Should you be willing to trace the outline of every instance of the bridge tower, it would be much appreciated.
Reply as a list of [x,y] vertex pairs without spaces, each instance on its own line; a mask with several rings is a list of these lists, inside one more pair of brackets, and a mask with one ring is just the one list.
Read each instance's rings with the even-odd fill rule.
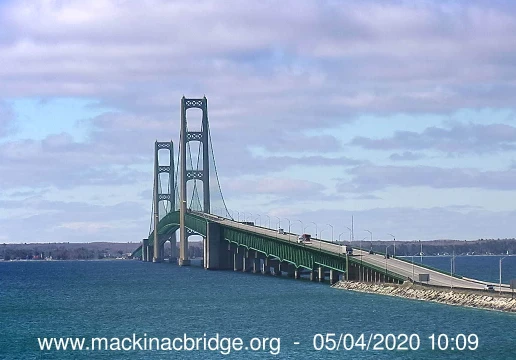
[[[201,180],[203,184],[203,212],[210,213],[209,165],[209,143],[208,126],[207,103],[206,97],[199,99],[188,99],[183,96],[181,100],[181,116],[180,145],[179,149],[180,153],[180,204],[179,208],[180,212],[180,248],[179,265],[184,266],[190,265],[190,261],[188,257],[188,236],[185,224],[185,216],[187,209],[187,181],[192,180]],[[187,170],[186,166],[187,162],[187,143],[190,141],[198,141],[202,143],[202,170]],[[196,108],[202,110],[202,119],[200,131],[189,131],[187,128],[187,109]]]
[[[163,260],[164,252],[164,244],[160,244],[160,237],[158,234],[158,224],[160,219],[159,206],[159,201],[169,201],[171,209],[175,210],[174,175],[174,161],[173,142],[161,142],[155,141],[154,172],[154,182],[153,205],[154,210],[153,214],[154,218],[154,238],[153,255],[152,262],[160,262]],[[160,192],[159,186],[160,184],[160,177],[158,176],[162,173],[168,173],[169,178],[168,185],[168,190],[165,192]],[[169,150],[169,165],[159,165],[159,150],[163,150]],[[169,238],[171,245],[171,254],[170,261],[172,262],[175,257],[176,241],[175,232]]]

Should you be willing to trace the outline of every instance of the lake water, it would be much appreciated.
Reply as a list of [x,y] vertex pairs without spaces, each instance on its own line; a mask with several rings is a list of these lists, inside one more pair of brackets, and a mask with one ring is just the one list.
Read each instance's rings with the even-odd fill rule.
[[[207,271],[201,268],[127,261],[53,262],[0,262],[0,359],[249,359],[316,359],[339,358],[368,359],[516,359],[516,314],[474,309],[333,289],[327,284],[230,271]],[[93,337],[143,338],[183,338],[184,334],[192,338],[201,338],[200,351],[91,350],[75,351],[40,350],[38,340],[44,337],[85,337],[87,345]],[[498,257],[456,257],[456,273],[498,282]],[[242,349],[223,356],[220,350],[202,350],[202,338],[214,337],[218,333],[222,337],[242,338]],[[516,256],[503,259],[504,282],[516,277]],[[423,263],[449,270],[450,258],[423,258]],[[380,343],[384,348],[396,345],[396,350],[373,350],[374,344],[388,334],[390,343]],[[436,342],[440,334],[448,335],[448,350],[439,350]],[[313,349],[325,345],[332,349],[332,340],[338,341],[343,333],[338,351]],[[404,333],[410,338],[413,350],[404,342]],[[261,346],[259,351],[250,350],[250,342],[254,337],[252,347]],[[441,335],[441,347],[445,348],[445,336]],[[352,350],[343,350],[343,344],[349,347],[354,343]],[[431,349],[433,333],[435,350]]]

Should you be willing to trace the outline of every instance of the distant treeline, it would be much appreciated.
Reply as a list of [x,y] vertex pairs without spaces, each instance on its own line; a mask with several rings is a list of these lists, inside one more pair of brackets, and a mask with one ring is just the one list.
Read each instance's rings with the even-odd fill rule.
[[[444,240],[422,241],[413,241],[409,242],[403,241],[396,241],[396,256],[406,256],[419,255],[422,249],[423,255],[479,255],[487,255],[516,254],[516,239],[481,239],[476,241]],[[373,251],[385,253],[385,246],[395,243],[391,241],[385,241],[383,242],[373,242]],[[369,249],[369,242],[362,242],[362,248]],[[389,254],[393,254],[393,246],[389,246],[388,250]]]
[[[0,260],[43,260],[47,259],[58,260],[91,260],[115,258],[126,258],[134,251],[139,244],[133,243],[129,245],[126,243],[100,243],[85,243],[81,244],[73,243],[60,243],[58,244],[6,244],[0,245]],[[189,257],[203,257],[203,248],[194,242],[189,248]],[[165,246],[165,257],[170,256],[171,250],[170,246]],[[176,247],[176,255],[180,252]]]
[[[127,257],[140,245],[137,243],[58,243],[54,244],[0,244],[0,260],[22,259],[33,260],[42,260],[49,258],[56,260],[89,260],[111,258]],[[417,241],[396,241],[396,256],[406,256],[419,255],[421,251],[426,255],[487,255],[516,254],[516,239],[482,239],[473,241],[447,240]],[[367,250],[371,249],[376,252],[385,253],[387,245],[389,254],[394,254],[393,241],[361,241],[362,248]],[[202,242],[191,242],[189,248],[189,258],[198,258],[203,256]],[[165,247],[165,257],[169,257],[171,252],[168,242]],[[361,242],[355,241],[352,246],[359,247]],[[178,247],[175,254],[179,252]]]

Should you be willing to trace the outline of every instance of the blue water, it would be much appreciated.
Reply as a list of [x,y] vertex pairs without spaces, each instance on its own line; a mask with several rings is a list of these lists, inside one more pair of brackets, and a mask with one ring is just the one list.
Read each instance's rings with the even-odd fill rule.
[[[454,274],[465,276],[481,280],[497,283],[499,282],[500,266],[500,260],[502,257],[502,282],[508,284],[511,279],[516,279],[516,256],[454,256],[455,267]],[[438,256],[424,257],[414,256],[413,258],[415,263],[420,263],[440,269],[449,272],[451,271],[451,262],[452,260],[450,256]],[[412,261],[412,257],[402,257],[408,261]]]
[[[56,262],[0,262],[0,359],[249,359],[318,359],[337,358],[372,359],[516,359],[516,314],[449,306],[440,304],[332,289],[327,285],[254,274],[225,271],[206,271],[200,268],[126,261]],[[280,353],[272,356],[268,350],[233,352],[226,357],[215,351],[178,352],[170,351],[39,351],[37,337],[125,337],[134,334],[141,337],[182,337],[184,333],[196,337],[216,335],[238,337],[246,341],[254,337],[280,337]],[[328,333],[351,333],[357,339],[361,333],[366,334],[365,343],[370,334],[418,334],[421,348],[415,351],[380,351],[364,350],[314,351],[313,336]],[[464,350],[431,350],[430,334],[466,335],[475,334],[479,337],[478,349],[474,351]],[[497,259],[466,258],[463,263],[476,270],[499,264]],[[515,271],[515,258],[503,260],[508,274]],[[463,259],[457,261],[457,270]]]

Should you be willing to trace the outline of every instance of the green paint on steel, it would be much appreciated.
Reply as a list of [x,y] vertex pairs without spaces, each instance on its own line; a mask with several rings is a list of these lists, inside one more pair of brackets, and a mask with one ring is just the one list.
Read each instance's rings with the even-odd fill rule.
[[[305,268],[310,270],[314,270],[320,266],[342,272],[346,272],[346,258],[345,254],[338,254],[328,251],[281,239],[274,236],[269,236],[238,228],[222,222],[218,222],[221,226],[222,232],[224,239],[230,243],[256,251],[268,257],[278,258],[279,260],[290,263],[299,268]],[[202,236],[206,236],[207,223],[213,221],[195,213],[188,212],[185,216],[185,223],[186,227]],[[179,223],[179,211],[175,211],[167,214],[158,224],[158,234],[167,234],[177,230]],[[348,261],[374,270],[385,275],[385,269],[363,262],[354,257],[349,256]],[[405,278],[388,270],[387,276],[403,282]],[[153,246],[153,232],[149,236],[149,245]]]

